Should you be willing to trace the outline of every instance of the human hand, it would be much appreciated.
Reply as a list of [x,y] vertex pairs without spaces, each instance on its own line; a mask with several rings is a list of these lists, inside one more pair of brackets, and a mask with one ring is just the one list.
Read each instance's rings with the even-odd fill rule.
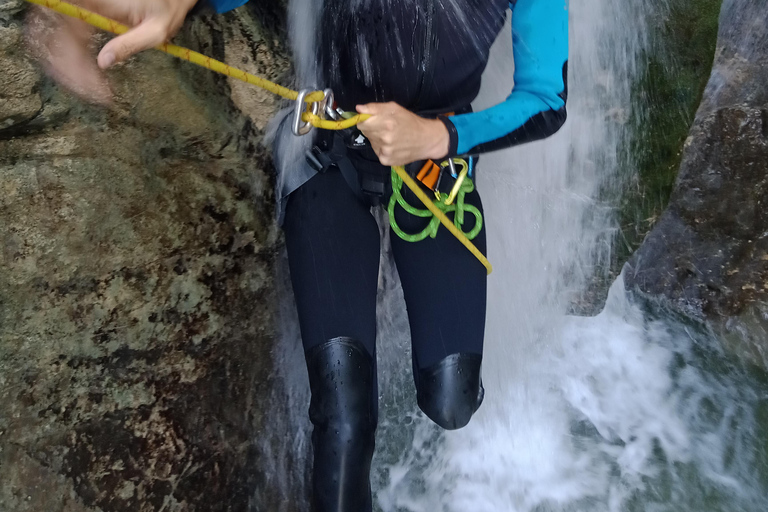
[[90,42],[94,31],[90,26],[78,20],[33,6],[27,18],[26,37],[28,46],[41,63],[46,73],[64,87],[84,99],[99,104],[109,104],[112,94],[106,78],[99,69],[91,51]]
[[357,111],[362,114],[368,114],[372,117],[356,125],[370,141],[374,150],[382,164],[388,166],[406,165],[415,161],[428,159],[439,160],[447,155],[450,142],[448,131],[442,121],[423,118],[392,102],[387,103],[373,103],[357,106]]
[[107,103],[112,96],[105,78],[98,68],[105,69],[139,52],[156,46],[173,37],[183,23],[187,13],[195,4],[197,0],[73,0],[75,4],[132,27],[130,31],[109,41],[99,54],[96,66],[88,44],[94,30],[78,20],[37,9],[31,14],[28,26],[28,39],[42,61],[47,72],[63,85],[84,98],[99,103]]

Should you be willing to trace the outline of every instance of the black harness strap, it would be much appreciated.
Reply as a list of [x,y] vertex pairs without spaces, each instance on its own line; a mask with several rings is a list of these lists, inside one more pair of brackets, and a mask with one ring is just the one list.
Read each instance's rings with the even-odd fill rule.
[[331,167],[336,167],[340,172],[354,194],[364,203],[377,207],[391,192],[390,169],[381,165],[367,140],[361,137],[358,129],[350,132],[323,134],[318,142],[306,155],[307,161],[312,168],[320,173],[324,173]]

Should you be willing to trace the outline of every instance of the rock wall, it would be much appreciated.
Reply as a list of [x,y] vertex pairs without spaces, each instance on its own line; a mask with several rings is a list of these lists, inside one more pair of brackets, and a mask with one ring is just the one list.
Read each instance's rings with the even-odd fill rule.
[[[108,74],[117,97],[110,109],[91,106],[77,100],[44,77],[23,46],[24,2],[0,1],[0,370],[0,512],[30,512],[291,510],[297,506],[273,488],[258,445],[252,442],[268,420],[266,398],[272,385],[271,352],[275,330],[273,272],[278,234],[273,218],[272,175],[267,151],[260,144],[266,122],[279,106],[276,98],[156,52],[147,52]],[[281,40],[284,4],[266,0],[224,16],[204,17],[188,24],[176,40],[211,56],[285,83],[290,70]]]
[[764,0],[724,0],[721,14],[717,49],[713,71],[684,150],[683,160],[669,206],[625,268],[625,278],[627,285],[654,297],[661,297],[680,310],[711,321],[731,339],[744,341],[752,354],[768,364],[768,249],[768,85],[768,7]]

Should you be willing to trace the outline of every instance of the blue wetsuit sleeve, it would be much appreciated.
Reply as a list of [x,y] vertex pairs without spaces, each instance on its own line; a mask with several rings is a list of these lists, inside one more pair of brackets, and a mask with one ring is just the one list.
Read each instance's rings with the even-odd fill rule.
[[249,0],[199,0],[197,7],[206,7],[211,9],[217,13],[221,13],[229,11],[241,6],[245,4]]
[[568,41],[568,0],[514,0],[509,4],[512,11],[512,31],[514,66],[514,89],[504,102],[483,111],[441,118],[448,129],[451,140],[449,155],[474,154],[496,150],[547,137],[557,131],[566,120]]

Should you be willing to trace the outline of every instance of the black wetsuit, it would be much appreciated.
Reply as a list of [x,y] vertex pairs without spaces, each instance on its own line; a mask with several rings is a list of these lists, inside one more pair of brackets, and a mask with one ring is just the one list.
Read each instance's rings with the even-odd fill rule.
[[[452,8],[453,2],[422,1],[408,0],[324,0],[320,22],[319,67],[325,74],[323,82],[334,90],[339,106],[348,111],[363,103],[393,101],[424,115],[466,112],[478,92],[491,45],[502,28],[510,5],[507,0],[465,0],[460,12]],[[351,336],[363,343],[370,355],[374,353],[376,288],[379,256],[379,233],[369,209],[371,204],[348,187],[340,187],[344,182],[337,168],[332,167],[314,177],[289,196],[284,226],[304,345],[307,349],[337,336]],[[409,316],[416,369],[423,369],[455,353],[482,354],[486,282],[484,267],[446,230],[440,229],[437,237],[412,244],[392,235],[393,251],[403,286]],[[543,110],[513,129],[472,149],[474,153],[486,146],[502,146],[543,137],[555,132],[565,119],[563,108]],[[390,170],[380,165],[369,147],[349,150],[348,156],[360,172],[379,173],[387,180]],[[396,221],[407,232],[419,232],[428,221],[400,212]],[[467,197],[467,202],[483,209],[477,192]],[[565,60],[556,62],[558,77],[564,80]],[[485,252],[485,229],[475,243]],[[566,87],[563,80],[556,94],[564,102]],[[450,131],[457,132],[451,120],[445,119]],[[419,207],[419,201],[407,194],[412,204]],[[328,133],[319,135],[330,146]],[[387,202],[387,190],[381,200]]]
[[350,0],[325,0],[320,23],[319,67],[325,75],[320,81],[333,89],[340,106],[346,110],[354,110],[356,105],[372,102],[393,101],[414,112],[446,113],[464,111],[477,95],[490,48],[503,26],[509,6],[507,0],[468,0],[455,4],[462,7],[460,11],[451,8],[452,2],[400,0],[359,1],[350,14]]
[[[450,155],[479,153],[545,137],[557,130],[565,120],[568,23],[567,0],[407,0],[324,0],[319,27],[319,60],[324,86],[333,88],[339,105],[347,111],[362,103],[394,101],[420,115],[459,114],[443,120],[450,135]],[[314,453],[313,502],[317,512],[363,512],[372,510],[368,478],[377,418],[375,354],[376,334],[376,300],[381,235],[370,206],[388,198],[386,187],[378,196],[360,193],[360,176],[389,176],[389,169],[380,165],[369,147],[354,148],[349,136],[342,143],[358,179],[340,171],[340,165],[327,165],[288,195],[284,226],[291,274],[310,379]],[[405,296],[413,347],[414,372],[419,406],[435,422],[448,430],[464,426],[483,400],[480,373],[486,306],[486,271],[482,264],[443,227],[435,237],[412,243],[391,235],[392,249]],[[478,92],[491,45],[502,28],[508,8],[513,8],[512,26],[515,64],[515,88],[506,100],[484,112],[471,113],[470,106]],[[396,215],[397,224],[407,232],[419,232],[428,221],[400,211]],[[329,152],[343,140],[327,134],[319,137],[320,152]],[[242,4],[246,0],[211,0],[221,11]],[[485,254],[486,236],[484,227],[473,242]],[[464,200],[482,210],[479,194],[475,191]],[[408,190],[404,195],[409,204],[420,206]]]

